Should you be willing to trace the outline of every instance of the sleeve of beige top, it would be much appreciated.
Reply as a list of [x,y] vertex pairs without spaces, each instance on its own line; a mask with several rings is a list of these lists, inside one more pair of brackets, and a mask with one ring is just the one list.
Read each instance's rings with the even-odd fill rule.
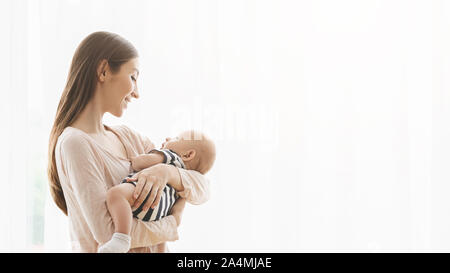
[[198,172],[194,170],[188,170],[177,168],[180,174],[181,180],[184,190],[178,193],[181,197],[185,198],[190,203],[195,205],[199,205],[204,203],[210,199],[210,182],[205,176]]
[[[84,137],[79,136],[66,139],[61,145],[61,156],[65,166],[65,170],[76,199],[81,209],[83,216],[87,223],[96,241],[100,244],[107,242],[111,237],[114,231],[114,225],[111,217],[107,209],[106,200],[107,187],[104,179],[103,165],[99,157]],[[150,222],[144,222],[133,219],[132,231],[131,235],[132,239],[131,248],[155,245],[167,241],[173,241],[178,239],[177,227],[175,219],[172,215],[158,221]]]

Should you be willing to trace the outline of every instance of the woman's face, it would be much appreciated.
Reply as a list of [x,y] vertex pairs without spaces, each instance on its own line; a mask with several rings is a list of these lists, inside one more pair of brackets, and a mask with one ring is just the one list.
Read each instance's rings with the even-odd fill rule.
[[138,64],[138,59],[135,58],[121,65],[120,70],[114,74],[108,69],[106,73],[105,80],[103,84],[103,101],[104,111],[108,112],[117,117],[122,116],[123,112],[127,107],[128,102],[130,102],[132,97],[139,98],[139,95],[137,85],[137,80],[139,75]]

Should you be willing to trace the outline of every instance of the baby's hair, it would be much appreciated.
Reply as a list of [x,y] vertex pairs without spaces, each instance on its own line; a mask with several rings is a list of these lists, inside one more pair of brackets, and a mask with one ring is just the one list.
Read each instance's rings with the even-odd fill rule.
[[201,132],[193,130],[188,130],[189,136],[187,137],[183,137],[184,140],[190,140],[194,141],[199,140],[204,140],[202,139],[206,138],[205,134]]
[[190,129],[189,134],[190,137],[183,137],[184,140],[192,141],[193,143],[199,150],[198,152],[203,156],[199,157],[197,172],[198,171],[203,174],[207,173],[212,167],[215,161],[216,155],[216,151],[214,142],[208,137],[204,133]]

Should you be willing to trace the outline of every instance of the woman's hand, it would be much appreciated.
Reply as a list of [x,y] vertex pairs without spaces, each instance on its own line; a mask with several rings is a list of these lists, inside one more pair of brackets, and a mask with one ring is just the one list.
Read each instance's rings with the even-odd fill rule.
[[135,174],[132,178],[128,178],[129,181],[137,181],[135,190],[133,194],[133,198],[135,201],[132,207],[133,210],[138,209],[148,196],[148,198],[143,208],[143,211],[148,211],[149,207],[154,208],[159,204],[161,197],[163,191],[167,183],[170,176],[170,172],[166,164],[158,164],[143,170],[140,172]]
[[172,207],[170,213],[170,215],[174,216],[176,221],[178,227],[180,225],[183,211],[185,206],[186,200],[185,198],[178,198],[177,200]]

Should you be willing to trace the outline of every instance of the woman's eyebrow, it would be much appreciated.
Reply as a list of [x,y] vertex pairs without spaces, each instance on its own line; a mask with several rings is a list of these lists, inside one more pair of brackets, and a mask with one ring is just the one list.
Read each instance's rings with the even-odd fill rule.
[[137,72],[137,76],[139,76],[139,70],[136,68],[133,69]]

